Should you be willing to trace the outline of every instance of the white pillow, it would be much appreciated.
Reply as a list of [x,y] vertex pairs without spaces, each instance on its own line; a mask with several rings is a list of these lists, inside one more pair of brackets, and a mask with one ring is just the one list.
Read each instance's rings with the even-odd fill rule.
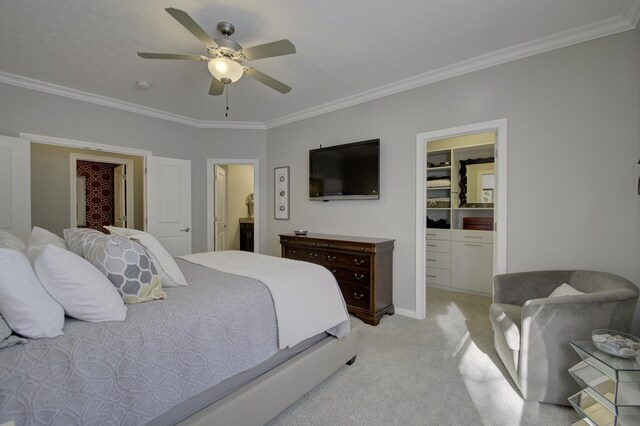
[[34,269],[40,282],[47,292],[63,307],[66,314],[80,320],[93,322],[112,321],[121,321],[125,319],[127,310],[122,299],[110,280],[88,261],[70,251],[49,244],[37,257],[34,264]]
[[53,337],[63,334],[62,329],[64,325],[64,310],[42,287],[24,253],[9,248],[0,248],[0,312],[12,330],[23,336],[31,338],[46,338]]
[[66,250],[67,248],[64,240],[55,234],[42,228],[34,227],[31,234],[26,248],[25,253],[30,262],[33,263],[40,252],[44,249],[46,245],[51,244],[55,245]]
[[6,231],[0,230],[0,248],[9,248],[20,251],[24,251],[26,247],[25,243],[22,240]]
[[556,297],[576,295],[580,295],[585,294],[585,293],[578,290],[566,283],[563,283],[552,292],[549,296],[550,297]]
[[149,254],[160,275],[163,287],[167,287],[184,286],[188,284],[177,264],[171,255],[154,236],[143,231],[131,229],[108,226],[103,227],[113,234],[128,238],[137,242],[143,246]]

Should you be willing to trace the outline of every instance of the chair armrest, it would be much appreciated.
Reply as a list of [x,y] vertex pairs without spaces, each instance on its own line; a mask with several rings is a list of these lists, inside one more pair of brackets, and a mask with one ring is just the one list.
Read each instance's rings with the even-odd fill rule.
[[551,271],[536,271],[504,274],[495,276],[493,290],[493,302],[518,305],[522,306],[528,300],[542,298],[546,298],[552,291],[563,283],[569,282],[571,275],[574,271],[555,270]]

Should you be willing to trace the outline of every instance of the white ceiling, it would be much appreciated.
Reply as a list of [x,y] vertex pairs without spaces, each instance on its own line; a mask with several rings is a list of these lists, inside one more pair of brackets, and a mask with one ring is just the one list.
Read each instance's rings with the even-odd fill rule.
[[[639,0],[324,0],[216,0],[135,0],[3,0],[0,4],[0,81],[136,111],[202,127],[270,127],[510,60],[586,40],[634,28],[640,12]],[[230,38],[246,47],[286,38],[296,46],[297,54],[254,61],[251,65],[292,87],[290,94],[283,95],[245,76],[229,88],[230,116],[224,117],[224,96],[208,96],[210,78],[205,62],[146,60],[135,55],[137,51],[206,54],[203,45],[165,11],[166,6],[182,9],[216,39],[216,23],[224,20],[234,24],[237,32]],[[149,80],[154,86],[145,92],[135,88],[136,80]]]

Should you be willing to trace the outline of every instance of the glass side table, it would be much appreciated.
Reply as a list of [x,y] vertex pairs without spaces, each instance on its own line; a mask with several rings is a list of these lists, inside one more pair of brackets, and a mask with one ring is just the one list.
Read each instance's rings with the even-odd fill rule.
[[621,426],[628,425],[640,425],[640,363],[639,358],[629,359],[615,357],[597,349],[591,341],[570,341],[569,343],[583,360],[568,370],[569,372],[583,389],[568,399],[570,403],[582,419],[573,425]]

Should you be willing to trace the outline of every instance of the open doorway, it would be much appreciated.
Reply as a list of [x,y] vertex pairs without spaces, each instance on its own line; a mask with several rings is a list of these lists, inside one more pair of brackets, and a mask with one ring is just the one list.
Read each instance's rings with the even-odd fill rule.
[[491,276],[506,272],[507,170],[507,119],[502,119],[453,128],[417,134],[416,184],[416,319],[424,319],[426,315],[426,285],[454,290],[486,295],[491,293]]
[[257,198],[258,178],[258,160],[250,160],[208,159],[208,179],[207,183],[208,193],[208,251],[239,250],[254,252],[258,252],[258,202]]
[[135,173],[135,167],[133,158],[119,158],[98,156],[79,153],[70,153],[71,215],[70,222],[72,227],[86,227],[104,232],[104,226],[115,226],[123,228],[134,228],[135,220],[134,195]]
[[[146,158],[143,151],[139,154],[135,152],[128,153],[124,149],[102,145],[94,149],[90,143],[65,140],[40,136],[30,137],[30,181],[32,226],[38,226],[60,235],[64,229],[78,225],[79,212],[77,199],[79,186],[84,187],[86,197],[86,182],[79,183],[77,177],[77,166],[72,158],[96,161],[93,157],[98,157],[103,162],[115,164],[132,164],[127,172],[133,178],[129,183],[132,187],[125,189],[128,207],[126,227],[145,230],[145,172]],[[105,205],[98,208],[107,208]]]

